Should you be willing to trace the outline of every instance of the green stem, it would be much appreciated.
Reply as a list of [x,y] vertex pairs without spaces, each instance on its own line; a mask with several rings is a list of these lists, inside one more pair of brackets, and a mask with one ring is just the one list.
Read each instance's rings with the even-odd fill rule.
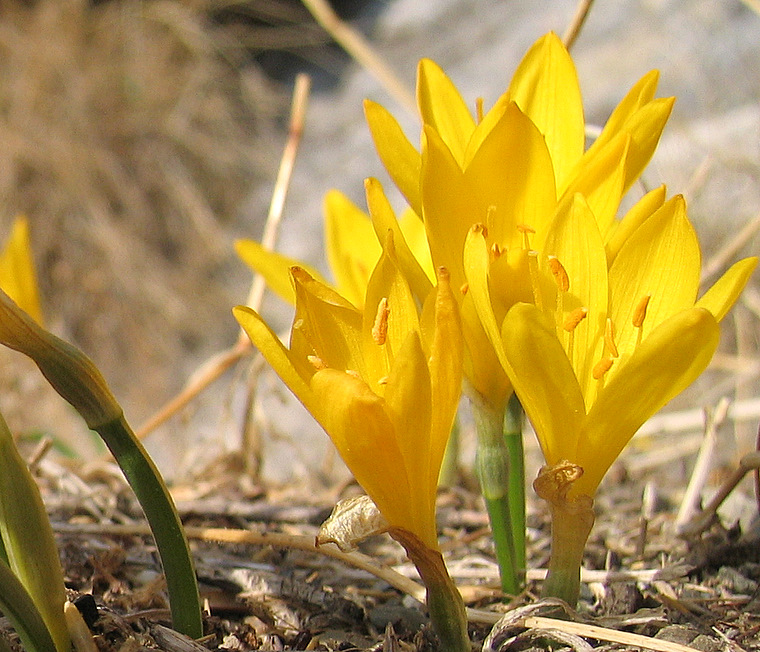
[[441,553],[424,545],[421,540],[411,533],[400,528],[390,528],[388,533],[404,547],[410,560],[414,563],[426,588],[426,602],[433,628],[442,644],[440,649],[449,652],[471,652],[472,648],[467,629],[467,619],[465,606],[460,593],[449,575]]
[[511,529],[513,544],[515,569],[518,580],[519,586],[524,586],[526,567],[526,503],[523,435],[524,411],[516,395],[512,394],[508,402],[504,425],[504,436],[509,457],[508,496],[510,505]]
[[199,638],[203,635],[200,604],[197,581],[188,542],[173,501],[155,465],[123,417],[95,428],[106,444],[121,468],[142,507],[156,542],[166,578],[173,624],[177,630],[193,638]]
[[582,468],[563,460],[551,467],[543,467],[533,484],[537,494],[549,503],[552,529],[551,534],[551,555],[547,576],[542,589],[542,597],[560,598],[572,607],[576,606],[579,596],[582,559],[586,543],[594,522],[593,500],[590,496],[583,494],[568,496],[573,482],[582,475]]
[[515,595],[520,591],[520,584],[514,546],[515,530],[524,533],[524,527],[516,526],[511,510],[510,487],[510,453],[504,435],[505,407],[494,408],[479,397],[471,401],[477,434],[476,468],[482,492],[489,515],[497,560],[500,571],[502,589],[506,594]]

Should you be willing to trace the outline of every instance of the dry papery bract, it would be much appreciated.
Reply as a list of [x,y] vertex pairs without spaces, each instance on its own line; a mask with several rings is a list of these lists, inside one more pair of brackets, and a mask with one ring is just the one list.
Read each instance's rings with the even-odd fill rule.
[[181,365],[187,353],[203,356],[233,338],[236,326],[226,317],[248,284],[248,273],[235,261],[228,231],[256,233],[251,200],[258,182],[274,178],[282,136],[274,131],[275,119],[287,110],[287,90],[274,88],[246,59],[247,53],[226,29],[209,19],[203,2],[114,0],[97,2],[0,2],[0,228],[5,232],[17,211],[28,215],[49,326],[90,352],[136,420],[146,417],[158,402],[180,387],[190,367]]

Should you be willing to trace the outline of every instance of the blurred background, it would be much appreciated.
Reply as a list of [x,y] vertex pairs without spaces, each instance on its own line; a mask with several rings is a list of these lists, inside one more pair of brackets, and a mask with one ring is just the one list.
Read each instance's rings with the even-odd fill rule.
[[[297,0],[1,0],[0,5],[0,238],[4,238],[18,212],[28,217],[48,328],[84,349],[98,364],[136,428],[177,393],[204,360],[235,343],[239,331],[229,309],[247,299],[252,274],[233,252],[236,238],[260,238],[285,140],[293,79],[303,71],[314,78],[303,135],[279,235],[279,250],[325,269],[322,251],[322,196],[336,187],[363,206],[363,178],[375,175],[391,188],[372,147],[360,104],[366,96],[383,103],[395,114],[414,143],[419,135],[416,117],[392,98],[371,73],[346,56]],[[758,254],[760,241],[753,231],[760,220],[760,13],[750,0],[609,0],[595,4],[573,49],[589,123],[600,126],[631,86],[652,67],[661,70],[659,95],[679,98],[656,157],[642,178],[647,188],[666,182],[670,194],[684,192],[704,250],[703,264],[717,273],[742,255]],[[505,89],[523,52],[545,31],[564,32],[576,8],[575,0],[347,0],[332,2],[336,12],[363,35],[412,92],[418,58],[431,57],[441,64],[470,103],[483,96],[488,107]],[[678,425],[648,427],[648,439],[630,454],[648,457],[664,429],[686,454],[695,453],[701,438],[701,409],[728,395],[739,406],[724,435],[729,464],[753,446],[760,409],[758,402],[760,293],[756,279],[724,325],[723,345],[709,374],[667,410],[688,411]],[[249,383],[250,356],[145,440],[165,473],[179,481],[223,455],[240,451]],[[269,372],[259,372],[252,416],[253,436],[245,453],[256,478],[281,484],[314,473],[328,481],[342,475],[325,436]],[[98,446],[72,411],[55,396],[22,357],[3,350],[0,407],[16,433],[32,438],[43,434],[85,457],[96,455]],[[287,332],[292,312],[275,298],[266,297],[262,311],[278,332]],[[747,238],[732,250],[731,243],[743,228]]]

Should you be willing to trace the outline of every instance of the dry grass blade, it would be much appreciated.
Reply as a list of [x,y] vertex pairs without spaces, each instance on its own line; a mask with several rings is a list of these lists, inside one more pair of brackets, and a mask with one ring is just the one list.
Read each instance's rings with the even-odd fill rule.
[[659,652],[696,652],[695,648],[669,641],[657,639],[633,633],[614,630],[593,625],[537,616],[532,616],[522,620],[522,625],[529,628],[550,629],[562,631],[567,633],[609,642],[652,650]]
[[593,0],[580,0],[577,5],[575,13],[571,20],[562,37],[562,41],[568,50],[571,49],[578,37],[593,3]]
[[[264,231],[263,244],[269,248],[274,248],[295,160],[302,135],[306,110],[310,88],[310,78],[302,74],[297,77],[294,89],[288,137],[283,153]],[[237,342],[230,348],[215,355],[204,363],[190,379],[183,390],[160,408],[151,418],[136,431],[138,438],[142,439],[186,406],[199,394],[220,377],[251,350],[250,341],[241,329]],[[258,275],[253,280],[248,303],[257,310],[259,308],[265,291],[265,280]]]
[[703,284],[726,268],[732,259],[760,230],[760,213],[745,224],[734,237],[721,248],[707,263],[704,267],[701,277],[701,283]]
[[353,58],[362,66],[372,73],[381,84],[400,105],[412,114],[416,114],[416,101],[414,96],[398,78],[390,68],[372,48],[363,36],[338,17],[326,0],[301,0],[317,21],[334,39]]

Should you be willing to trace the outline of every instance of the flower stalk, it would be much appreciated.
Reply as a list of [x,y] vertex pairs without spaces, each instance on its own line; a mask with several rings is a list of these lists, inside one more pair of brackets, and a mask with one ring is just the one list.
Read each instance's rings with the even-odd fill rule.
[[404,547],[410,560],[414,563],[426,588],[426,601],[432,626],[441,643],[441,649],[453,652],[472,652],[467,627],[466,611],[462,597],[448,573],[441,552],[428,547],[412,533],[401,528],[389,528],[389,534]]
[[564,460],[552,466],[543,466],[533,484],[536,493],[549,504],[552,525],[551,556],[547,577],[542,588],[542,597],[560,598],[573,607],[579,598],[581,566],[583,554],[587,540],[594,522],[593,499],[585,494],[568,497],[574,482],[583,475],[583,468]]

